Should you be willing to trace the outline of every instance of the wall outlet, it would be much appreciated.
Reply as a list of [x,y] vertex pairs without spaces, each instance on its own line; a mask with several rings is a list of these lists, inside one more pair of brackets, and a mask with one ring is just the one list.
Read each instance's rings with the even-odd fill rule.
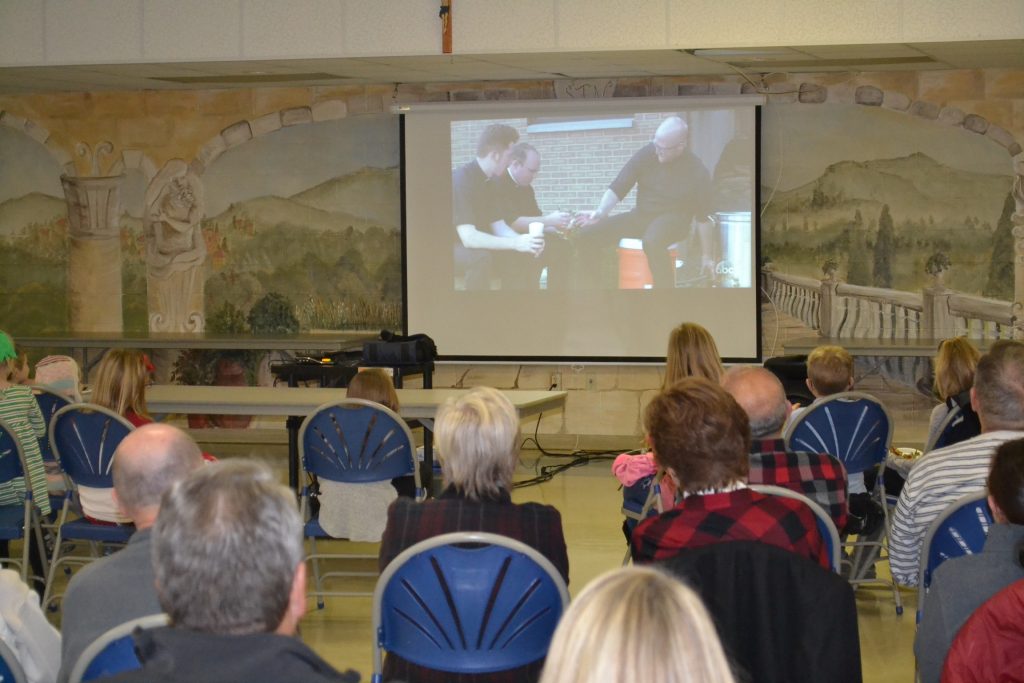
[[596,386],[596,379],[592,376],[588,376],[586,379],[586,388],[589,392],[595,390]]
[[562,382],[562,378],[561,373],[557,372],[551,373],[550,384],[551,389],[556,390],[561,390],[563,387]]

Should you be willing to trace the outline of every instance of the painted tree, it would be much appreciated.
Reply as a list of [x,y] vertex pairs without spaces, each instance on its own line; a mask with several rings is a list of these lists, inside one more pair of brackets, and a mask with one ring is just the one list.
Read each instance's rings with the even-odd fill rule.
[[878,230],[874,245],[874,258],[873,281],[874,286],[884,288],[892,288],[892,254],[895,244],[895,237],[893,223],[888,204],[884,204],[878,222]]
[[863,220],[860,210],[858,209],[849,228],[849,249],[847,265],[847,283],[859,285],[869,285],[871,281],[868,266],[868,254],[865,242],[865,232]]
[[992,253],[990,261],[988,279],[983,291],[984,296],[1008,301],[1012,301],[1014,297],[1014,247],[1012,231],[1012,215],[1015,209],[1015,205],[1012,195],[1008,193],[992,239]]

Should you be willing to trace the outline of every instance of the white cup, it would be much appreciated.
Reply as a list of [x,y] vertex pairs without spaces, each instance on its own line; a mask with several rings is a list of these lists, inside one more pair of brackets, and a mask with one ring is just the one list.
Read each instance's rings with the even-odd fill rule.
[[529,223],[529,233],[531,237],[542,237],[544,230],[544,223],[542,222],[537,221]]

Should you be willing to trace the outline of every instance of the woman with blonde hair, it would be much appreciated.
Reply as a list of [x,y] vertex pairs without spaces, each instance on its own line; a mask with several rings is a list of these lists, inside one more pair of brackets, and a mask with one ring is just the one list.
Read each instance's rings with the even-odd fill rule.
[[673,329],[669,340],[666,361],[666,370],[662,390],[667,389],[679,380],[688,377],[701,377],[718,383],[724,373],[724,368],[714,339],[706,329],[697,323],[686,322]]
[[965,419],[958,429],[958,434],[951,439],[947,439],[944,445],[955,443],[980,433],[980,424],[976,415],[970,406],[970,390],[973,385],[975,372],[981,355],[977,348],[965,337],[957,337],[944,340],[939,344],[938,351],[934,359],[934,391],[942,402],[935,407],[930,415],[928,438],[925,444],[932,444],[939,435],[941,425],[951,410],[958,406],[962,409]]
[[606,573],[593,581],[573,600],[556,629],[541,677],[541,683],[624,683],[628,681],[656,681],[660,683],[732,683],[734,679],[714,626],[699,596],[678,579],[652,567],[633,566]]

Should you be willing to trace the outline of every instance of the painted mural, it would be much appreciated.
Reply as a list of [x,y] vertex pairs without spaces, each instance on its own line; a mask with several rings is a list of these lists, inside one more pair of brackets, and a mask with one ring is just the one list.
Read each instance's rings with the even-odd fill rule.
[[[0,320],[14,332],[117,331],[193,332],[207,330],[207,320],[220,321],[223,332],[241,333],[255,328],[254,319],[268,323],[256,331],[375,329],[401,326],[401,296],[399,161],[397,119],[381,115],[337,119],[279,128],[225,149],[206,164],[175,158],[149,173],[125,163],[132,150],[114,150],[110,143],[77,144],[76,155],[89,158],[90,175],[69,174],[38,141],[0,126],[0,236],[4,266],[0,275]],[[268,302],[281,305],[288,315],[267,321]]]
[[1012,197],[1013,169],[1005,149],[989,139],[959,128],[876,107],[825,104],[814,106],[767,107],[764,113],[762,156],[762,256],[778,272],[821,279],[829,269],[835,277],[850,284],[916,292],[932,283],[936,269],[946,270],[944,284],[957,292],[1013,301]]

